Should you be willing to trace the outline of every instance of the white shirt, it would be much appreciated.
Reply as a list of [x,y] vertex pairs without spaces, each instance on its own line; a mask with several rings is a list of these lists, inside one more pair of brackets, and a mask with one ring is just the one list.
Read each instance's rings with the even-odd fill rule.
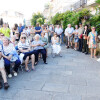
[[14,46],[11,42],[8,46],[4,46],[3,44],[3,52],[5,55],[9,54],[13,51],[16,51]]
[[72,26],[71,28],[67,27],[65,30],[65,35],[68,36],[68,33],[71,34],[74,32],[74,28]]
[[57,35],[59,35],[63,32],[62,28],[55,28],[55,33],[56,31]]

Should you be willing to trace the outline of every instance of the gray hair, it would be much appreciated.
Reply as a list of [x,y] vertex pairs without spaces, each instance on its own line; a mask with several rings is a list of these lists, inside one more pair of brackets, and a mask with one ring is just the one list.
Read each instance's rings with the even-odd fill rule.
[[40,37],[39,33],[38,35],[37,33],[34,37],[34,39],[37,37],[41,38]]

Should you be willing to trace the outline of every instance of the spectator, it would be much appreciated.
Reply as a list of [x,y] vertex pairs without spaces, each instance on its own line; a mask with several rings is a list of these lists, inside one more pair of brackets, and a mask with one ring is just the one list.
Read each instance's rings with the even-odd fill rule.
[[78,51],[82,52],[83,44],[83,33],[84,29],[81,23],[79,25],[79,33],[78,31],[79,35],[78,33],[79,41],[79,47]]
[[87,25],[85,25],[83,35],[83,53],[88,54],[88,48],[87,39],[89,32],[89,30]]
[[78,33],[78,25],[75,25],[74,36],[74,38],[75,48],[73,49],[77,50],[78,46],[78,40],[79,42]]
[[20,41],[18,44],[18,48],[20,52],[20,54],[24,54],[23,60],[25,60],[25,69],[28,73],[30,71],[28,66],[29,58],[30,56],[31,58],[32,66],[32,70],[36,69],[34,68],[35,58],[34,52],[31,52],[30,44],[29,43],[26,39],[26,35],[24,33],[22,36],[21,34]]
[[53,31],[54,33],[53,25],[50,25],[49,30],[49,44],[51,41],[52,36],[53,38]]
[[23,32],[24,26],[22,26],[21,22],[18,27],[18,30],[21,37],[21,33]]
[[35,29],[35,34],[37,34],[41,35],[41,30],[42,32],[40,25],[39,27],[39,23],[37,23]]
[[[35,39],[32,43],[33,50],[37,52],[38,56],[40,52],[41,53],[43,58],[44,64],[47,64],[46,59],[46,51],[44,47],[45,46],[45,42],[44,44],[40,39],[40,38],[39,34],[36,34],[35,37]],[[38,62],[38,57],[37,60]]]
[[55,29],[55,33],[56,31],[58,38],[59,36],[60,42],[61,44],[61,35],[63,31],[63,30],[58,24],[56,28]]
[[52,46],[53,52],[53,56],[54,58],[56,54],[59,54],[62,58],[61,53],[61,47],[59,41],[59,37],[57,37],[57,33],[54,33],[54,36],[52,38]]
[[41,39],[44,44],[45,44],[44,47],[46,50],[46,56],[47,54],[48,42],[47,38],[45,37],[45,33],[43,32],[42,31],[40,41]]
[[[4,61],[2,57],[2,45],[0,45],[0,70],[4,83],[4,88],[7,89],[9,88],[9,85],[7,81],[5,69],[4,65]],[[0,90],[2,87],[2,82],[0,82]]]
[[68,26],[65,30],[66,43],[67,50],[69,48],[70,42],[71,44],[71,48],[73,48],[73,42],[72,44],[73,39],[73,35],[74,29],[75,28],[71,27],[71,24],[68,24]]
[[2,53],[3,51],[2,55],[4,59],[5,67],[7,73],[9,78],[13,77],[12,76],[10,68],[10,64],[11,62],[15,63],[15,65],[13,69],[13,72],[14,76],[17,76],[17,72],[20,65],[20,61],[17,53],[12,43],[10,43],[9,39],[6,37],[4,37],[3,40]]
[[[92,31],[89,33],[88,38],[87,45],[88,43],[90,50],[91,48],[91,58],[94,58],[92,57],[97,58],[96,55],[97,42],[97,35],[96,28],[94,27],[91,28]],[[94,55],[93,56],[93,54],[94,54]]]
[[4,23],[2,29],[1,27],[0,32],[4,34],[4,36],[8,37],[9,39],[10,37],[10,30],[7,26],[6,23]]

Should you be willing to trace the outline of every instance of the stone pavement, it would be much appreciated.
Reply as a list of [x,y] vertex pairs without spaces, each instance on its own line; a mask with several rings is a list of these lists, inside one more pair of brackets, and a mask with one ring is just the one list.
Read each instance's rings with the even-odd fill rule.
[[90,59],[90,55],[87,55],[87,56],[82,53],[69,49],[68,50],[63,46],[62,54],[63,56],[62,58],[58,56],[56,58],[52,58],[50,52],[50,48],[49,50],[48,65],[44,65],[42,59],[36,67],[36,71],[31,71],[30,73],[24,72],[23,73],[21,72],[17,75],[19,76],[8,80],[10,85],[10,86],[9,90],[5,91],[4,89],[0,90],[0,100],[100,100],[100,63],[99,63],[93,59]]

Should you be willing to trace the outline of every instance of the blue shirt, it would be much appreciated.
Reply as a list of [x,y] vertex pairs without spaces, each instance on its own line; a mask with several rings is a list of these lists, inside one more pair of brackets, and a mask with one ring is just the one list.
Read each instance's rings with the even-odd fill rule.
[[26,27],[22,26],[17,28],[19,29],[18,30],[21,35],[21,32],[23,32],[23,29]]
[[[35,30],[40,30],[42,28],[40,27],[35,27]],[[41,32],[35,32],[35,34],[39,34],[40,36]]]

